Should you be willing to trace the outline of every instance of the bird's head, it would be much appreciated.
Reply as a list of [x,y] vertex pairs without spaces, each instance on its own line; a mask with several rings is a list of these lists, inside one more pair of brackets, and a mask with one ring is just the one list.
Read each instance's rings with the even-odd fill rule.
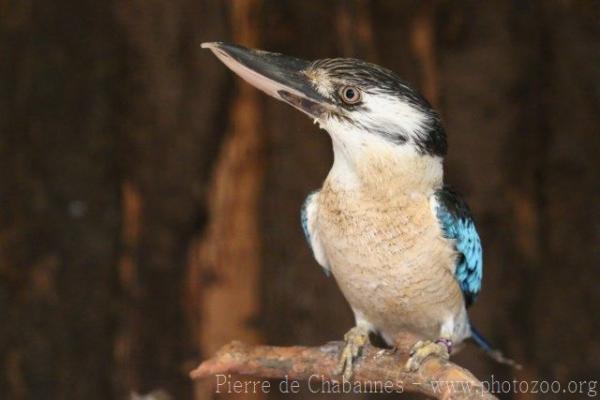
[[[202,47],[210,49],[222,62],[246,81],[275,98],[291,105],[309,116],[331,135],[335,155],[334,170],[337,163],[345,173],[352,170],[368,174],[371,170],[405,173],[420,181],[419,172],[432,176],[434,186],[441,181],[441,161],[446,152],[446,137],[438,115],[424,98],[389,70],[361,60],[346,58],[323,59],[312,62],[280,54],[250,49],[220,42],[203,43]],[[380,179],[386,179],[386,174],[379,173]],[[424,171],[418,171],[420,164]],[[416,166],[417,170],[409,170]]]

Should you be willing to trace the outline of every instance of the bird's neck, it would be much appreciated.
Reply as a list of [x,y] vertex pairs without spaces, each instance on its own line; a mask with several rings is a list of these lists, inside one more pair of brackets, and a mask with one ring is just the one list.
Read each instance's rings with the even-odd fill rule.
[[335,137],[333,141],[334,155],[334,162],[327,179],[332,184],[344,189],[361,191],[384,197],[412,193],[422,193],[428,195],[443,185],[443,158],[420,154],[413,147],[392,146],[375,142],[371,143],[362,143],[356,147],[351,144],[336,142]]

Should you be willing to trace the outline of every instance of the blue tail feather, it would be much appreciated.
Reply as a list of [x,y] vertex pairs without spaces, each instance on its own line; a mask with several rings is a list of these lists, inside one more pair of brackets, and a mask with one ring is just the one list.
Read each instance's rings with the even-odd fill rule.
[[517,369],[521,369],[521,365],[517,363],[513,360],[505,357],[500,351],[493,348],[489,341],[485,339],[481,333],[472,325],[470,325],[471,337],[476,344],[484,350],[486,354],[499,363],[511,366]]
[[488,340],[484,338],[480,332],[472,325],[470,327],[471,332],[471,336],[475,343],[485,351],[487,352],[494,351],[493,347],[492,346]]

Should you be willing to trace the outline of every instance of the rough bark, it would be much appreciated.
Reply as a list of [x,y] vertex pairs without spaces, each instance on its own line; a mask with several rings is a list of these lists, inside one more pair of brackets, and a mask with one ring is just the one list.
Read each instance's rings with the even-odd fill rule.
[[116,153],[118,146],[118,91],[112,83],[121,80],[121,48],[117,39],[112,33],[115,26],[109,3],[67,1],[56,3],[33,1],[0,4],[0,152],[0,324],[0,397],[13,399],[36,398],[111,398],[114,394],[111,373],[112,367],[113,329],[116,322],[114,297],[116,293],[116,275],[114,267],[117,260],[121,213],[119,175]]
[[[229,124],[221,150],[216,161],[207,195],[210,218],[206,231],[192,247],[189,265],[190,308],[194,326],[195,341],[202,354],[212,354],[227,341],[237,338],[251,343],[257,342],[260,336],[257,323],[260,313],[259,281],[261,266],[261,239],[258,221],[258,205],[264,169],[263,154],[265,137],[261,129],[261,114],[258,91],[243,82],[238,81],[235,85],[237,89],[230,107]],[[260,30],[254,17],[260,1],[231,2],[228,13],[233,27],[233,41],[251,47],[259,47]],[[194,396],[199,399],[209,398],[214,392],[212,382],[197,382]],[[235,398],[249,397],[241,395]]]
[[[236,41],[306,58],[354,56],[382,64],[423,90],[442,112],[451,148],[446,162],[447,180],[464,194],[473,211],[485,250],[484,290],[469,315],[494,344],[525,365],[518,378],[588,381],[600,375],[599,325],[597,280],[600,204],[598,165],[600,89],[600,3],[582,0],[521,2],[346,0],[309,5],[304,1],[225,2],[208,0],[139,1],[30,1],[0,1],[0,356],[0,398],[39,398],[90,399],[121,398],[160,389],[179,400],[195,396],[187,374],[197,360],[211,354],[225,340],[238,337],[251,342],[257,335],[276,345],[315,345],[340,338],[353,323],[351,313],[334,280],[325,278],[305,243],[297,218],[304,196],[320,186],[332,162],[329,139],[298,112],[249,88],[198,46],[204,40]],[[466,348],[455,360],[481,378],[513,379],[513,373]],[[239,263],[223,253],[235,248],[252,267],[242,271]],[[219,314],[226,303],[236,307],[235,327]],[[243,230],[227,225],[227,204],[238,210],[232,216]],[[250,27],[235,20],[233,7],[244,9]],[[248,126],[257,126],[263,137],[247,136]],[[233,288],[238,288],[246,300],[232,301]],[[511,393],[502,397],[534,396]]]
[[209,1],[176,0],[168,3],[153,1],[114,2],[114,12],[127,53],[122,56],[126,64],[125,78],[120,84],[123,102],[123,127],[125,134],[121,139],[122,186],[126,188],[124,202],[125,212],[138,214],[126,216],[123,231],[136,233],[125,237],[120,272],[121,313],[117,330],[116,355],[119,371],[115,378],[125,390],[142,394],[162,389],[175,398],[190,398],[192,388],[184,374],[185,364],[197,351],[192,333],[193,320],[189,318],[187,307],[191,302],[185,297],[188,244],[204,228],[206,220],[206,187],[221,139],[219,133],[225,124],[223,114],[228,108],[229,91],[225,71],[212,64],[199,47],[200,42],[213,36],[227,37],[225,8],[222,4]]
[[[257,346],[251,347],[238,342],[232,342],[221,349],[216,356],[204,362],[190,374],[193,379],[207,378],[217,374],[240,374],[266,379],[307,380],[309,386],[301,389],[310,393],[317,390],[313,381],[337,381],[340,385],[353,388],[350,392],[363,393],[379,388],[379,393],[395,393],[414,392],[426,394],[434,398],[450,400],[495,399],[473,375],[463,368],[437,358],[426,359],[417,372],[409,372],[403,369],[409,355],[399,350],[383,350],[369,345],[364,348],[361,356],[357,359],[351,381],[340,380],[334,373],[344,342],[332,342],[319,347],[305,347],[299,346],[287,347]],[[325,393],[330,388],[321,386],[318,392]]]

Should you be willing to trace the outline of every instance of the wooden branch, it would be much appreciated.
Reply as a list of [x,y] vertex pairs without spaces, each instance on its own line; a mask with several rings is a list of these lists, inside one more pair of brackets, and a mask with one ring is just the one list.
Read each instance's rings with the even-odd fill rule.
[[[330,389],[334,393],[333,385],[338,384],[338,390],[345,390],[341,385],[346,382],[346,387],[365,392],[420,392],[439,399],[463,400],[468,399],[495,399],[469,371],[455,364],[432,357],[424,361],[419,370],[413,373],[405,371],[404,366],[408,357],[406,352],[399,350],[384,350],[368,345],[363,349],[363,353],[356,362],[352,382],[344,381],[341,377],[333,375],[343,343],[339,342],[331,342],[319,347],[310,347],[294,346],[286,347],[264,346],[249,346],[235,340],[224,347],[212,358],[203,362],[190,374],[193,379],[200,379],[219,374],[235,374],[251,376],[267,379],[282,379],[306,381],[306,390],[325,392]],[[321,384],[326,381],[329,385]]]

